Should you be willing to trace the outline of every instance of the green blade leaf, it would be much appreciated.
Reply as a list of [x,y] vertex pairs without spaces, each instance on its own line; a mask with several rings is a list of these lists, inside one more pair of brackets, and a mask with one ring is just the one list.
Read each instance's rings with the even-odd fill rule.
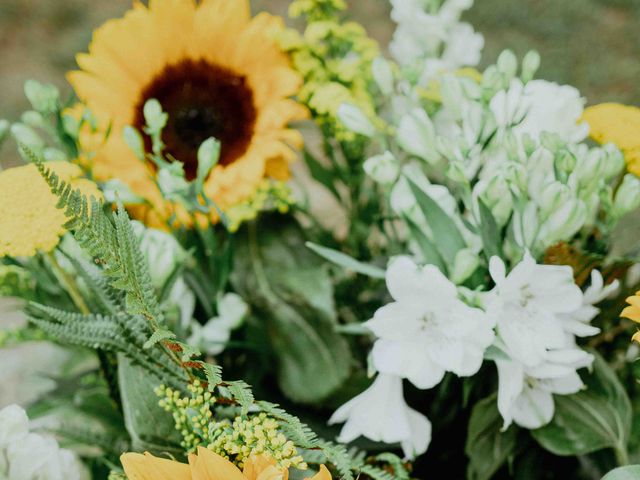
[[433,241],[437,249],[448,265],[453,265],[455,261],[455,257],[458,251],[466,247],[466,243],[459,230],[449,215],[428,195],[415,183],[412,179],[408,178],[408,183],[416,199],[417,203],[427,222],[433,234]]
[[306,242],[305,245],[310,249],[322,257],[331,262],[346,269],[374,278],[385,279],[385,271],[382,269],[372,265],[361,262],[343,253],[333,249],[321,246],[311,242]]
[[480,232],[484,248],[483,248],[487,261],[493,256],[502,257],[501,238],[500,231],[493,215],[491,211],[482,200],[483,199],[478,198],[478,203],[481,223],[480,226]]
[[317,160],[306,148],[303,154],[305,162],[308,167],[312,177],[315,180],[325,187],[340,201],[341,197],[335,186],[334,181],[336,175],[334,174]]
[[503,421],[497,408],[497,395],[493,394],[477,403],[473,408],[469,422],[467,439],[465,447],[465,452],[469,458],[468,472],[467,479],[472,480],[489,480],[511,456],[515,454],[517,443],[518,429],[513,425],[503,433],[501,430]]
[[404,216],[404,219],[410,230],[412,236],[418,245],[423,256],[424,263],[435,265],[440,269],[442,273],[446,275],[448,270],[444,261],[437,248],[412,220],[408,216]]

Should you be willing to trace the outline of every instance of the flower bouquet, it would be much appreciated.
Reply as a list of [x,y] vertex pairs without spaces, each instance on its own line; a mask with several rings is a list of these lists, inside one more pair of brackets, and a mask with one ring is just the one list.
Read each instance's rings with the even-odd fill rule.
[[632,321],[640,322],[640,250],[632,228],[640,207],[640,109],[611,103],[587,107],[577,89],[535,78],[541,59],[534,50],[520,59],[506,49],[489,68],[478,70],[484,38],[460,18],[473,0],[391,0],[391,17],[397,26],[386,56],[362,25],[348,20],[344,0],[293,0],[288,11],[300,29],[287,28],[283,19],[264,12],[252,17],[246,0],[151,0],[100,26],[67,78],[76,95],[66,102],[54,86],[29,80],[24,89],[32,108],[16,122],[0,121],[0,139],[13,143],[23,163],[0,171],[0,291],[5,318],[11,310],[17,321],[0,333],[2,367],[20,387],[36,378],[39,389],[20,405],[0,405],[0,478],[14,480],[103,478],[136,480],[417,479],[640,479],[640,351]]

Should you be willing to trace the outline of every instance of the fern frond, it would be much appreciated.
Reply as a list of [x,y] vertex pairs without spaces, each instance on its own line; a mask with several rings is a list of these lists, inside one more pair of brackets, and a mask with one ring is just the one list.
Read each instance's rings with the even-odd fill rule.
[[302,448],[309,449],[317,448],[320,443],[316,434],[310,427],[302,422],[296,417],[290,414],[276,404],[264,401],[258,401],[257,405],[261,410],[279,421],[284,434],[295,443]]

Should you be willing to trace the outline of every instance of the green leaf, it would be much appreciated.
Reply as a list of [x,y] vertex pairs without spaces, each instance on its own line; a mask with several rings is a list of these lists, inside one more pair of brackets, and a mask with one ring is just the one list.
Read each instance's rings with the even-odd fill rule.
[[518,432],[516,427],[512,426],[504,432],[501,431],[503,421],[497,409],[497,395],[493,394],[477,403],[473,408],[469,422],[467,439],[465,447],[465,451],[469,459],[467,474],[468,480],[489,480],[511,456],[515,454]]
[[412,179],[408,178],[408,183],[416,199],[417,203],[427,222],[432,232],[433,238],[433,242],[441,255],[446,261],[448,265],[453,265],[455,261],[455,257],[458,251],[466,247],[466,243],[460,232],[451,217],[427,194],[415,183]]
[[587,389],[574,395],[564,396],[558,395],[554,397],[556,410],[552,422],[545,427],[532,431],[532,435],[544,448],[557,455],[566,456],[583,455],[606,448],[613,448],[619,459],[625,459],[632,421],[632,412],[629,398],[624,388],[611,368],[600,356],[594,353],[595,358],[593,374],[586,379]]
[[154,331],[150,338],[144,343],[143,348],[147,349],[151,348],[158,343],[164,340],[176,338],[176,335],[172,332],[168,330],[164,329],[159,329]]
[[315,158],[310,152],[305,149],[304,154],[304,158],[305,162],[308,167],[312,177],[318,182],[327,188],[337,199],[341,199],[341,197],[335,186],[334,181],[335,175]]
[[321,246],[311,242],[305,242],[307,247],[322,257],[331,262],[346,269],[374,278],[385,279],[385,271],[378,267],[361,262],[343,253],[333,249]]
[[418,245],[422,254],[425,263],[437,266],[443,274],[447,274],[447,268],[444,261],[437,248],[421,230],[408,216],[404,216],[404,219],[410,230],[412,236]]
[[640,465],[632,465],[618,468],[610,472],[603,477],[602,480],[636,480],[640,479]]
[[501,239],[500,230],[491,211],[482,200],[483,199],[478,198],[478,203],[481,223],[480,226],[480,232],[483,243],[483,250],[488,262],[492,256],[502,256]]
[[254,397],[250,387],[247,383],[241,380],[229,382],[227,387],[229,392],[233,397],[237,401],[241,407],[242,415],[246,415],[248,413],[249,409],[254,403]]
[[279,385],[288,398],[301,403],[318,403],[338,389],[349,376],[352,362],[349,344],[336,330],[337,323],[331,278],[323,264],[311,251],[304,247],[304,234],[290,219],[263,216],[260,223],[250,224],[245,234],[246,241],[239,243],[232,280],[236,289],[252,306],[252,310],[265,324],[271,349],[276,358],[276,374]]
[[121,393],[122,406],[126,428],[131,438],[133,449],[137,451],[148,450],[158,452],[163,452],[176,450],[178,454],[182,453],[179,448],[180,438],[179,434],[175,429],[172,416],[161,408],[158,404],[159,400],[153,390],[160,385],[161,381],[151,373],[132,363],[123,355],[118,354],[118,374]]

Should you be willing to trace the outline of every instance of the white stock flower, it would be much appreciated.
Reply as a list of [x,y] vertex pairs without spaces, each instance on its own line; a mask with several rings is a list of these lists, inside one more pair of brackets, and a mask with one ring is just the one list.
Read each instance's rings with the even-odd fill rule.
[[364,162],[363,167],[366,174],[376,182],[385,185],[393,183],[397,178],[400,171],[400,167],[399,163],[392,153],[386,150],[384,153],[370,157]]
[[378,337],[372,351],[373,365],[378,371],[406,378],[419,388],[424,389],[433,387],[441,381],[446,370],[461,376],[474,375],[481,366],[485,349],[494,341],[493,324],[483,311],[469,306],[459,299],[456,286],[443,275],[434,265],[418,266],[408,257],[398,257],[390,264],[386,275],[387,287],[395,301],[377,310],[374,317],[364,324]]
[[330,424],[346,422],[338,438],[340,442],[348,443],[362,436],[374,441],[389,443],[401,443],[405,457],[414,458],[426,451],[431,439],[431,424],[425,416],[408,406],[403,395],[402,381],[400,377],[380,373],[369,388],[340,407],[329,420]]
[[558,134],[565,142],[579,142],[585,139],[588,133],[588,125],[584,122],[578,123],[582,115],[584,107],[584,99],[580,96],[580,92],[572,86],[558,84],[542,80],[533,80],[524,85],[520,79],[515,78],[510,81],[509,89],[498,91],[490,101],[490,109],[494,114],[499,126],[505,128],[513,128],[514,132],[521,136],[527,134],[537,141],[543,132]]
[[534,367],[527,367],[517,360],[501,359],[495,359],[499,376],[498,409],[504,421],[503,429],[507,428],[512,422],[524,428],[533,429],[539,428],[550,422],[553,417],[555,409],[553,394],[566,395],[576,393],[582,389],[584,384],[575,370],[591,365],[593,359],[591,355],[576,347],[550,352],[547,360],[543,363]]
[[17,405],[11,405],[0,410],[0,478],[10,480],[79,480],[87,478],[87,472],[74,454],[70,451],[59,448],[57,441],[53,438],[29,432],[29,422],[25,411]]
[[523,259],[507,275],[504,262],[498,257],[491,257],[489,269],[496,286],[489,294],[487,304],[487,314],[496,322],[498,335],[504,342],[514,358],[527,366],[535,366],[546,360],[549,350],[563,348],[566,344],[566,335],[559,315],[574,313],[583,306],[583,293],[574,281],[571,266],[538,265],[527,250]]

